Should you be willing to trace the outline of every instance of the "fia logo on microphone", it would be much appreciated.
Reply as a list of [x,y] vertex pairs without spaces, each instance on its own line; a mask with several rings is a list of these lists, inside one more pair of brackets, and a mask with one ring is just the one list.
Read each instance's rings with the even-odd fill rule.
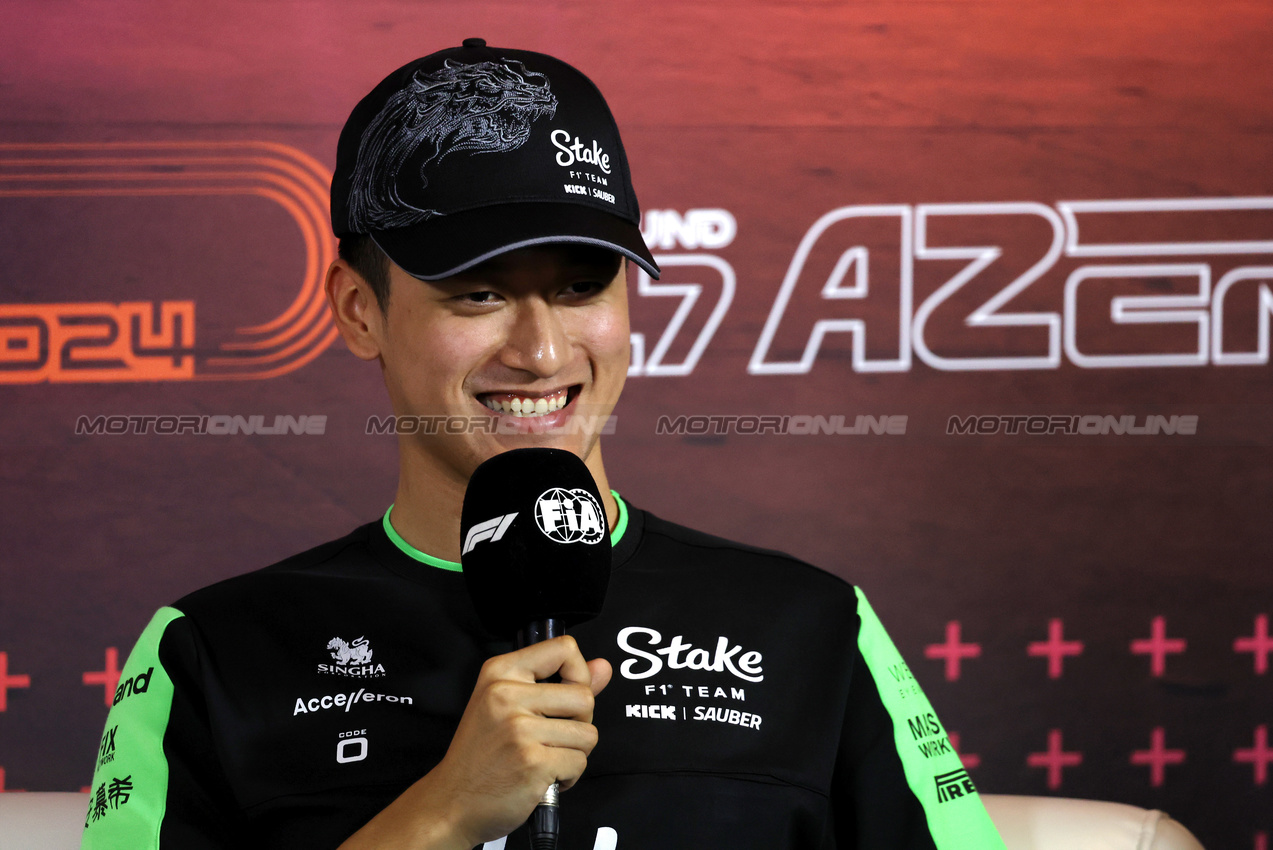
[[535,514],[539,528],[549,539],[561,543],[577,543],[595,544],[601,541],[605,534],[605,522],[600,504],[589,492],[581,488],[567,490],[563,488],[553,488],[543,492],[537,500]]

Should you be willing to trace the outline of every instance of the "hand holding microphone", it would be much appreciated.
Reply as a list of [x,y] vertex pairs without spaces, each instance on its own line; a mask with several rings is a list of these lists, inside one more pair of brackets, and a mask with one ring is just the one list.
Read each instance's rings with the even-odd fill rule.
[[564,629],[594,617],[601,609],[610,570],[609,529],[596,486],[584,463],[568,451],[534,448],[507,452],[482,463],[471,478],[462,513],[462,559],[464,574],[476,611],[489,632],[519,642],[519,650],[490,658],[483,666],[443,761],[343,844],[342,848],[467,850],[513,832],[531,817],[532,850],[556,847],[557,808],[540,803],[577,782],[598,739],[592,722],[594,697],[608,684],[613,670],[604,659],[585,660],[572,637],[559,636]]
[[[571,637],[561,637],[492,658],[484,665],[446,757],[435,773],[451,804],[445,816],[468,841],[457,844],[467,849],[515,831],[541,802],[545,789],[557,781],[563,789],[573,786],[585,769],[588,757],[597,741],[597,730],[592,724],[593,698],[610,680],[610,666],[603,661],[586,662]],[[536,683],[554,674],[561,675],[560,684]]]
[[[585,464],[572,453],[555,449],[534,448],[511,451],[491,458],[474,471],[465,496],[461,522],[462,560],[465,579],[478,616],[491,633],[516,640],[520,652],[494,659],[485,666],[478,687],[494,663],[496,676],[507,659],[524,653],[527,661],[541,657],[537,649],[546,641],[566,647],[560,668],[561,684],[539,685],[542,690],[574,687],[573,695],[582,696],[580,685],[589,684],[585,701],[565,706],[571,714],[555,714],[563,707],[537,706],[541,720],[586,716],[586,730],[556,731],[566,737],[542,740],[547,748],[566,748],[576,755],[552,754],[562,771],[554,775],[529,821],[532,850],[554,850],[559,829],[558,786],[569,788],[579,776],[596,741],[591,699],[598,691],[591,668],[568,670],[565,661],[583,660],[572,639],[562,637],[566,628],[591,619],[600,612],[609,578],[611,556],[608,524],[597,487]],[[548,680],[559,670],[543,666],[557,655],[549,655],[536,667],[532,682]],[[596,671],[609,681],[609,666],[595,661]],[[532,718],[521,722],[527,729],[537,726]],[[567,692],[558,693],[564,703],[571,702]]]

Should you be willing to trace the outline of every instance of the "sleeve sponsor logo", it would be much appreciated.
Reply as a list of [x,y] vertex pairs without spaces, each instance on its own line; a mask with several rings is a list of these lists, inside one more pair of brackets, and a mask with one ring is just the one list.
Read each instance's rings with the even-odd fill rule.
[[128,803],[134,789],[131,774],[123,778],[113,778],[107,782],[103,782],[99,784],[91,801],[85,824],[86,829],[91,823],[95,823],[106,817],[113,811]]
[[145,693],[149,687],[154,668],[152,665],[144,673],[140,673],[121,682],[116,690],[112,705],[117,705],[125,699],[134,695]]
[[118,729],[118,725],[107,728],[101,740],[99,748],[99,756],[97,764],[98,768],[113,761],[115,757],[116,743],[116,734]]
[[921,713],[907,719],[908,727],[913,739],[918,742],[917,749],[927,759],[938,755],[953,754],[953,750],[934,712]]
[[976,789],[965,768],[938,775],[934,777],[938,802],[942,803],[976,794]]

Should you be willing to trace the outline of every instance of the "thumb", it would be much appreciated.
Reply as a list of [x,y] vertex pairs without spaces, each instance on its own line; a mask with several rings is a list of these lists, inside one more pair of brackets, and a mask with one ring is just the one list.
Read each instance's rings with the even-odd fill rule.
[[588,667],[591,673],[591,689],[594,696],[598,695],[608,684],[612,677],[613,671],[610,664],[606,659],[598,658],[587,662]]

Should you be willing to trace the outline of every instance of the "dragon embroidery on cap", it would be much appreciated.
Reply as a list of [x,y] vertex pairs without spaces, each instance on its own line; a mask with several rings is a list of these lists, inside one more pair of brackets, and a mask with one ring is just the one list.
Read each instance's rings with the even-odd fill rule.
[[391,96],[362,136],[350,194],[349,223],[354,232],[409,226],[440,214],[437,210],[419,208],[405,201],[398,192],[399,173],[422,145],[431,144],[433,151],[420,166],[418,177],[420,189],[429,184],[423,170],[456,152],[467,151],[475,154],[505,152],[517,149],[528,139],[533,120],[554,115],[558,104],[545,75],[529,70],[518,60],[461,65],[447,60],[439,70],[429,73],[417,71],[406,86]]

